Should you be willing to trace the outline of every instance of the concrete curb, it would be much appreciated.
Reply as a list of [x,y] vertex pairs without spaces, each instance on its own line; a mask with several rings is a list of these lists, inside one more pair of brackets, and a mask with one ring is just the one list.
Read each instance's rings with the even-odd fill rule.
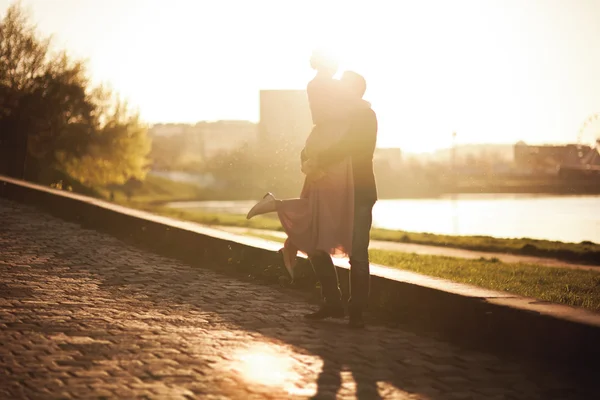
[[[372,269],[371,294],[372,311],[384,315],[393,321],[435,333],[447,340],[471,347],[511,353],[530,358],[595,369],[600,355],[600,315],[584,310],[488,290],[429,277],[405,271],[374,265]],[[72,221],[93,229],[101,230],[159,253],[178,258],[195,265],[210,265],[226,272],[241,272],[277,283],[281,272],[280,260],[276,252],[281,245],[266,240],[233,234],[206,227],[120,206],[100,200],[0,176],[0,196],[18,202],[34,206],[66,220]],[[314,279],[308,265],[301,265],[297,289],[314,290]],[[343,291],[347,294],[348,266],[340,259],[337,264]]]

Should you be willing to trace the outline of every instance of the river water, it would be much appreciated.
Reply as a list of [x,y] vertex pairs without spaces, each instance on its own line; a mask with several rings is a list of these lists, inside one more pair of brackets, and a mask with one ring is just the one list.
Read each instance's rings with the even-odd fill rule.
[[[419,232],[458,235],[482,235],[509,238],[518,238],[523,237],[570,242],[590,241],[600,243],[600,196],[564,196],[513,194],[465,194],[429,199],[399,199],[378,201],[373,211],[373,226],[381,228]],[[245,214],[255,201],[207,201],[170,203],[170,207],[240,214]]]

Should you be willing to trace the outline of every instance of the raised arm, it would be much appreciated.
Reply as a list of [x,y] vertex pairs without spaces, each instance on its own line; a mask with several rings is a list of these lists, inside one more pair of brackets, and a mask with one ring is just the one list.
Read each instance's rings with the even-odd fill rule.
[[313,122],[314,125],[320,125],[333,120],[338,120],[344,116],[347,111],[344,108],[344,102],[341,100],[342,96],[341,89],[339,85],[339,81],[328,78],[321,78],[317,77],[307,84],[307,94]]
[[350,128],[340,140],[340,141],[318,153],[315,160],[319,168],[325,168],[329,166],[340,162],[346,157],[362,154],[372,156],[376,145],[377,125],[377,120],[374,112],[370,108],[361,110],[356,113],[351,124]]

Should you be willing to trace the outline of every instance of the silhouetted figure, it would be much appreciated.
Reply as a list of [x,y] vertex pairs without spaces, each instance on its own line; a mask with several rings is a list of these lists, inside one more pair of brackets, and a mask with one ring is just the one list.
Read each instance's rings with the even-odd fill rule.
[[[350,296],[349,307],[350,325],[356,327],[364,327],[363,313],[368,301],[370,281],[370,270],[368,250],[372,220],[372,209],[377,199],[377,191],[373,168],[373,157],[376,145],[378,124],[375,112],[369,107],[356,108],[350,120],[349,128],[339,142],[318,153],[316,157],[308,160],[309,168],[326,169],[331,166],[350,156],[353,174],[354,202],[353,230],[350,260]],[[366,81],[362,76],[354,72],[346,71],[341,80],[355,99],[362,99],[366,89]],[[334,294],[339,292],[339,285],[333,262],[323,262],[320,267],[328,271],[321,272],[320,281],[324,291]],[[309,317],[316,319],[327,318],[332,311],[325,306]]]
[[333,79],[338,67],[316,53],[311,60],[311,65],[318,73],[306,88],[314,125],[301,156],[302,170],[306,175],[305,183],[299,199],[277,200],[270,192],[250,210],[247,217],[276,211],[288,237],[282,250],[285,265],[292,277],[297,251],[303,251],[308,255],[322,288],[323,306],[315,313],[306,316],[310,319],[321,319],[331,317],[344,317],[344,312],[336,269],[330,255],[349,254],[353,268],[352,277],[351,326],[363,326],[362,313],[367,301],[369,289],[369,267],[368,254],[369,232],[371,225],[371,210],[377,197],[372,165],[377,129],[377,121],[369,103],[361,99],[367,86],[363,77],[355,73],[346,72],[341,81]]

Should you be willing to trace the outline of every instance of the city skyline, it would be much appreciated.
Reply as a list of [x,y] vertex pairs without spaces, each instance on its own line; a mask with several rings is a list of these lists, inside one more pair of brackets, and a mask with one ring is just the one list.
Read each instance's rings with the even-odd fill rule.
[[[160,1],[156,0],[109,0],[101,2],[86,0],[23,0],[42,34],[53,34],[56,49],[66,48],[75,56],[87,58],[93,81],[107,82],[134,105],[148,123],[238,119],[258,122],[260,89],[303,89],[313,73],[308,66],[308,57],[314,46],[326,44],[339,56],[342,69],[353,69],[365,75],[369,83],[366,98],[372,102],[380,121],[379,147],[400,147],[409,151],[425,151],[451,146],[451,132],[458,132],[457,143],[514,143],[520,140],[530,143],[575,143],[580,126],[590,114],[600,111],[600,53],[594,51],[600,37],[600,0],[560,1],[457,1],[450,4],[441,1],[397,2],[393,7],[386,1],[324,2],[223,1],[215,2]],[[1,15],[13,1],[0,0]]]

